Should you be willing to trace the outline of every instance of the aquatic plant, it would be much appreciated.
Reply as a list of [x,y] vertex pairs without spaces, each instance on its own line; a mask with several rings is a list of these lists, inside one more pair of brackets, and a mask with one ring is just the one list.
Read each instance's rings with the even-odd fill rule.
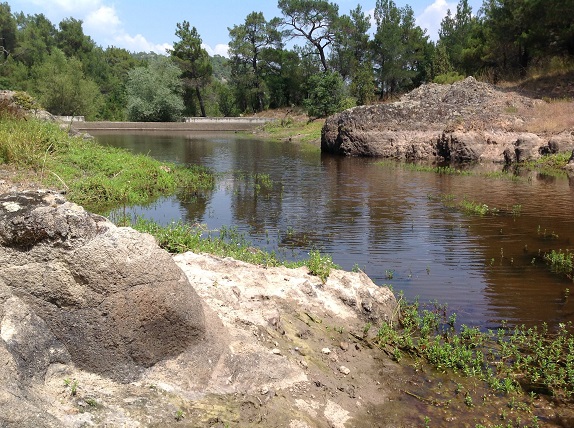
[[564,273],[568,274],[571,273],[574,267],[574,253],[567,250],[564,252],[560,249],[559,251],[552,250],[548,253],[544,253],[544,259],[550,266],[552,271],[558,273]]
[[401,358],[403,353],[418,358],[422,358],[439,371],[451,371],[478,378],[488,383],[493,390],[506,393],[520,391],[572,397],[574,393],[574,338],[571,324],[560,324],[556,332],[551,332],[546,324],[530,328],[519,326],[512,329],[501,328],[495,332],[491,331],[483,332],[476,328],[462,325],[459,332],[454,328],[454,319],[448,317],[444,307],[435,302],[427,306],[421,306],[418,302],[408,303],[400,298],[400,328],[396,328],[390,323],[383,323],[379,329],[376,340],[380,347],[388,350],[389,354]]

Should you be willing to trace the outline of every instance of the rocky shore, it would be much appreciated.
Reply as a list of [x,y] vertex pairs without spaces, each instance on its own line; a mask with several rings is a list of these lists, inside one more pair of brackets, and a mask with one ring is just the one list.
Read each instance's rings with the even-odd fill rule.
[[526,118],[520,113],[532,110],[545,102],[500,89],[486,83],[478,82],[472,76],[450,85],[426,84],[401,97],[399,101],[392,103],[355,107],[328,118],[322,130],[321,147],[324,152],[352,156],[367,156],[391,158],[402,160],[442,162],[491,162],[510,163],[540,158],[544,154],[571,152],[574,148],[574,131],[569,128],[554,134],[524,132]]
[[[156,426],[224,427],[229,426],[302,427],[351,427],[394,426],[410,419],[395,409],[394,399],[403,370],[365,339],[377,331],[366,327],[397,319],[397,303],[390,289],[376,286],[365,274],[333,271],[325,284],[305,269],[266,268],[206,255],[188,253],[172,257],[158,247],[151,236],[120,227],[65,200],[61,195],[46,191],[7,192],[0,196],[0,427]],[[376,422],[384,413],[386,423]]]

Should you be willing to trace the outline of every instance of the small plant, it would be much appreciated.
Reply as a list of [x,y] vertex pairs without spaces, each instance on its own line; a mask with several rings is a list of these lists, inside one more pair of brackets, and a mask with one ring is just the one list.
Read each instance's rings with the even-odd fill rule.
[[330,274],[332,268],[338,268],[338,266],[332,262],[332,257],[329,255],[322,255],[318,250],[314,250],[309,253],[309,258],[306,262],[306,266],[307,266],[311,275],[318,276],[324,284]]
[[562,273],[569,274],[572,272],[574,265],[574,254],[567,249],[565,253],[561,250],[557,251],[551,249],[551,252],[544,255],[544,259],[550,266],[552,271],[558,273]]
[[474,406],[472,398],[469,392],[466,392],[465,395],[464,402],[468,407],[472,407]]
[[64,380],[64,384],[65,386],[70,388],[70,395],[75,396],[77,395],[77,391],[79,383],[77,380],[71,380],[67,378],[65,379]]
[[175,420],[179,422],[180,421],[181,421],[185,418],[185,414],[183,410],[179,409],[176,412],[175,416]]
[[394,275],[394,270],[385,270],[385,277],[388,281],[389,280],[393,279]]

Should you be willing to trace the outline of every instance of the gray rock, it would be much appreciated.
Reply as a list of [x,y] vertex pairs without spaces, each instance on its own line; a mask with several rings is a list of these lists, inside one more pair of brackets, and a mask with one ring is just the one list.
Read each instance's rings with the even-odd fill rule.
[[574,137],[568,133],[545,141],[533,134],[521,134],[514,129],[520,118],[508,113],[509,107],[526,109],[534,106],[536,101],[518,94],[501,91],[490,85],[470,77],[450,85],[426,84],[406,94],[398,102],[356,107],[327,118],[322,131],[321,148],[324,152],[349,156],[383,157],[404,160],[447,161],[461,163],[491,161],[507,163],[536,158],[542,154],[568,151],[574,148]]
[[118,228],[104,218],[87,212],[77,205],[68,202],[61,196],[44,191],[0,195],[0,285],[0,311],[3,343],[17,364],[19,376],[29,379],[43,376],[47,366],[55,362],[71,362],[80,368],[124,382],[135,380],[143,370],[166,358],[175,356],[204,337],[204,316],[199,298],[183,273],[175,264],[169,254],[158,247],[152,237],[127,228]]
[[518,138],[514,144],[515,148],[516,162],[519,162],[537,159],[541,157],[542,147],[544,146],[544,142],[541,138],[534,134],[523,134]]

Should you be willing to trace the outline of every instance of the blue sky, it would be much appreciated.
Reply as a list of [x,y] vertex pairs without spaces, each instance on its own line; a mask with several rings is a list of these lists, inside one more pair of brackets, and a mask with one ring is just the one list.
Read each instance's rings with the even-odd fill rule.
[[[104,48],[111,45],[137,51],[165,53],[165,49],[170,47],[176,39],[174,35],[177,23],[186,20],[196,27],[209,53],[225,55],[229,39],[228,28],[243,23],[246,16],[253,11],[262,12],[267,20],[280,15],[276,0],[185,0],[181,1],[161,0],[7,0],[13,12],[23,12],[27,14],[36,14],[43,13],[56,27],[63,18],[72,17],[82,20],[85,34],[89,35],[96,43]],[[394,0],[398,7],[408,4],[413,8],[417,20],[417,24],[426,29],[432,39],[436,39],[440,23],[447,10],[455,11],[458,0]],[[376,0],[334,0],[339,6],[339,12],[346,14],[360,4],[365,12],[371,12],[375,6]],[[482,4],[482,0],[468,0],[475,14]]]

